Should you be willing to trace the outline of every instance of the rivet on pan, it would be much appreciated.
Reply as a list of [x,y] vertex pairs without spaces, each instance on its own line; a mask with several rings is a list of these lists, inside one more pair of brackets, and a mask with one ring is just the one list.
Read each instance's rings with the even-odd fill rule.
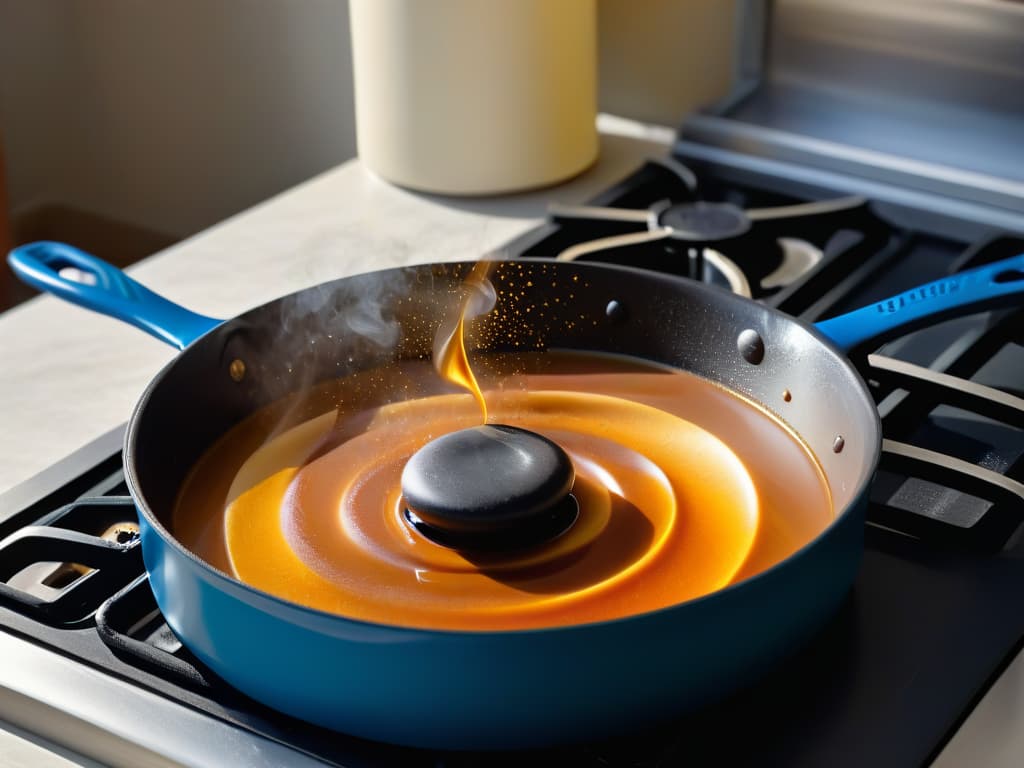
[[837,435],[834,441],[832,446],[834,453],[838,454],[842,452],[845,446],[845,440],[841,435]]
[[244,363],[241,359],[235,359],[230,363],[229,370],[229,374],[234,382],[240,382],[244,378],[246,371],[246,367]]
[[782,395],[784,402],[791,402],[792,398],[792,394],[789,389],[785,389]]
[[765,347],[763,339],[757,332],[752,329],[746,329],[740,333],[737,339],[737,347],[742,357],[748,362],[754,365],[760,364],[764,357],[765,351]]
[[617,300],[611,300],[607,305],[605,311],[607,318],[614,324],[621,324],[627,319],[628,313],[623,304]]

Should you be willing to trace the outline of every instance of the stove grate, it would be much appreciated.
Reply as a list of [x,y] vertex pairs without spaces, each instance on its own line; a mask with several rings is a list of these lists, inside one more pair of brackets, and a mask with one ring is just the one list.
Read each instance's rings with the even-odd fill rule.
[[204,667],[180,642],[164,621],[149,585],[148,576],[143,574],[105,601],[95,615],[96,628],[103,642],[119,657],[144,667],[193,690],[208,692],[215,686],[223,685],[215,675]]
[[[770,303],[798,316],[828,310],[829,303],[821,303],[821,296],[843,296],[851,287],[844,278],[855,272],[863,280],[871,273],[858,269],[873,259],[887,259],[892,227],[880,219],[866,200],[856,197],[837,197],[809,202],[759,190],[720,189],[713,184],[698,186],[692,171],[674,160],[652,161],[604,194],[583,206],[551,205],[549,223],[506,247],[515,255],[612,262],[697,278]],[[839,294],[832,290],[841,282]]]
[[[878,479],[873,486],[869,522],[925,541],[982,553],[995,553],[1004,548],[1019,528],[1024,507],[1024,399],[1017,395],[1023,385],[1020,366],[1005,360],[1014,348],[1024,355],[1024,310],[989,312],[981,322],[976,322],[929,368],[879,354],[868,355],[864,372],[877,402],[886,438]],[[1024,238],[1002,235],[968,248],[950,267],[950,273],[972,268],[1024,252]]]
[[113,592],[143,571],[135,509],[131,499],[96,498],[66,506],[11,534],[0,543],[0,601],[46,624],[71,626],[89,621],[104,600]]

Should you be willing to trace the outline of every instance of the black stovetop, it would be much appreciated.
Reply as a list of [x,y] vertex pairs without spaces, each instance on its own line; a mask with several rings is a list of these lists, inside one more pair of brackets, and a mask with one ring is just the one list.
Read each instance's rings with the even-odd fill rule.
[[[120,472],[120,455],[113,455],[27,510],[0,510],[0,627],[208,714],[337,764],[510,765],[541,759],[576,765],[633,766],[696,764],[815,766],[909,766],[929,763],[1023,641],[1024,622],[1018,596],[1024,591],[1024,537],[1018,531],[1024,500],[998,483],[1000,475],[1024,482],[1024,407],[990,398],[989,386],[1024,397],[1024,311],[1006,311],[949,322],[890,343],[870,357],[855,360],[877,399],[888,444],[872,493],[863,565],[847,601],[818,637],[750,689],[679,721],[622,739],[537,753],[438,753],[391,747],[336,734],[272,712],[229,688],[189,655],[163,623],[148,587],[137,545],[115,555],[94,536],[135,514]],[[742,266],[755,298],[812,322],[949,273],[1024,252],[1024,235],[999,232],[972,244],[920,230],[866,201],[847,199],[810,213],[819,217],[809,228],[789,217],[805,199],[702,176],[697,187],[673,163],[652,162],[593,202],[598,206],[668,209],[676,202],[729,203],[730,210],[787,208],[721,240],[661,241],[580,256],[646,263],[686,274],[709,274],[699,251],[708,247]],[[646,224],[603,221],[595,224],[561,215],[508,246],[513,255],[555,256],[580,242],[642,231]],[[84,577],[64,575],[34,596],[8,585],[24,567],[41,561],[74,562],[97,568]],[[814,262],[793,284],[778,286],[764,280],[784,257],[780,237],[800,239]],[[900,448],[907,443],[941,453],[923,456]],[[973,382],[976,387],[935,375],[935,369]]]

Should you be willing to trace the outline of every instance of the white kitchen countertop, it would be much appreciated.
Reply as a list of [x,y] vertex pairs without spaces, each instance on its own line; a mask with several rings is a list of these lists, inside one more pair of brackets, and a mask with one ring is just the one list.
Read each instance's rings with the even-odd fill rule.
[[[540,222],[550,201],[580,203],[636,169],[645,158],[666,156],[673,132],[601,116],[601,158],[589,171],[563,185],[526,194],[480,198],[449,198],[416,193],[394,187],[370,174],[357,160],[350,161],[131,267],[130,274],[148,287],[202,313],[226,318],[284,294],[345,275],[406,264],[475,258],[489,253]],[[173,349],[134,328],[47,297],[38,297],[0,317],[0,496],[122,424],[148,381],[175,354]],[[998,768],[1024,764],[1024,661],[1018,657],[934,764],[946,768],[968,764]],[[32,746],[0,725],[0,764],[32,764]]]

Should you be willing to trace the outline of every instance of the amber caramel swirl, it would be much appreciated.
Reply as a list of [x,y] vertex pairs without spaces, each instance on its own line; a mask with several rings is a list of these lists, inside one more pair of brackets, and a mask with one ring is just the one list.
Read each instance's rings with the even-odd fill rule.
[[492,420],[536,431],[563,446],[574,464],[580,517],[567,532],[547,544],[513,553],[474,553],[451,550],[425,539],[406,522],[400,487],[401,468],[414,452],[437,435],[479,424],[479,411],[469,395],[432,391],[414,362],[395,368],[399,392],[425,390],[422,395],[391,403],[358,396],[358,382],[326,384],[307,396],[305,419],[271,431],[272,414],[256,414],[211,448],[184,485],[175,514],[174,533],[199,556],[251,585],[296,603],[361,620],[409,626],[451,629],[512,629],[581,623],[635,614],[706,595],[783,559],[823,530],[832,518],[830,496],[820,469],[803,444],[778,420],[728,391],[693,376],[621,359],[530,353],[514,365],[494,364],[484,385]]

